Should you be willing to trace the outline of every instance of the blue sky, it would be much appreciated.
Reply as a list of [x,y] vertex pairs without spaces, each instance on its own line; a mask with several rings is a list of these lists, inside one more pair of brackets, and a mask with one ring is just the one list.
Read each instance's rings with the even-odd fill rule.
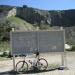
[[0,5],[8,5],[17,6],[28,5],[30,7],[39,8],[39,9],[52,10],[60,10],[71,9],[75,9],[75,0],[0,0]]

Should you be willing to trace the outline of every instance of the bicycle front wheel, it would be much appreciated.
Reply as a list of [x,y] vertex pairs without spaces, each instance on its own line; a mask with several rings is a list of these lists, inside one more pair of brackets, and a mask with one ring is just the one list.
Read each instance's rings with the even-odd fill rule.
[[16,65],[16,70],[18,73],[22,73],[28,71],[28,66],[27,62],[23,61],[19,61]]
[[40,58],[38,62],[37,63],[40,70],[46,70],[48,66],[48,63],[44,58]]

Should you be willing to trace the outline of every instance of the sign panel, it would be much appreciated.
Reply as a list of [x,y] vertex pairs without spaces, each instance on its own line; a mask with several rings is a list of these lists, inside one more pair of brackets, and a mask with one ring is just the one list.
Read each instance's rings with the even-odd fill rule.
[[39,39],[38,38],[39,46],[39,51],[42,52],[64,52],[64,31],[42,31],[38,33]]
[[32,31],[28,32],[11,32],[11,34],[10,38],[12,50],[12,54],[19,55],[23,55],[29,53],[33,53],[35,49],[36,50],[37,48],[38,51],[43,53],[44,52],[64,52],[64,31]]
[[12,52],[12,54],[14,54],[17,55],[15,54],[21,55],[25,55],[27,53],[32,53],[33,51],[36,47],[36,36],[35,32],[11,32],[11,38],[10,36],[11,40]]

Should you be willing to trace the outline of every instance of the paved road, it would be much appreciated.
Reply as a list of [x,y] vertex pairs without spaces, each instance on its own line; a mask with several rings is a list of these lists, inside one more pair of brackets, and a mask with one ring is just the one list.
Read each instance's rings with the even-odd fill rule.
[[[68,67],[69,70],[63,70],[62,72],[61,70],[53,70],[53,71],[41,72],[41,73],[25,74],[25,75],[75,75],[75,52],[69,52],[69,53],[67,53],[66,58],[67,60],[66,60],[66,65]],[[53,54],[53,53],[41,54],[40,57],[43,57],[48,60],[48,62],[49,64],[53,64],[53,63],[60,64],[61,65],[61,55],[58,53]],[[5,73],[7,73],[8,71],[11,71],[13,69],[13,63],[12,63],[12,60],[0,61],[0,75],[5,75]],[[27,61],[28,59],[33,59],[34,56],[29,56],[29,57],[27,57]],[[18,75],[18,74],[15,74],[15,73],[13,74],[13,73],[11,73],[9,75],[11,74],[11,75]],[[20,60],[19,58],[16,59],[16,62]],[[20,75],[22,75],[21,73]],[[7,75],[8,75],[8,74]]]

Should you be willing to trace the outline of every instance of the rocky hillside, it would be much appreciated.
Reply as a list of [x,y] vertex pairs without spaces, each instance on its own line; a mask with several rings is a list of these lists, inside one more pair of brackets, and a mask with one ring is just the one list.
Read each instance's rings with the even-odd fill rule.
[[58,30],[61,26],[65,29],[66,42],[71,44],[75,44],[75,40],[74,42],[75,38],[75,9],[67,10],[42,10],[34,8],[28,7],[25,5],[22,7],[18,7],[17,10],[17,14],[16,15],[21,18],[22,18],[28,22],[32,24],[40,26],[43,25],[47,26],[48,25],[51,27],[55,27],[56,29],[56,26]]
[[3,12],[5,12],[11,10],[14,6],[2,5],[0,5],[0,13]]
[[[10,17],[8,18],[11,23],[10,24],[13,28],[15,25],[15,27],[18,31],[19,29],[22,30],[36,30],[37,26],[38,27],[41,29],[50,29],[48,30],[52,29],[52,27],[56,29],[58,29],[62,26],[65,30],[66,42],[71,44],[75,44],[75,40],[74,42],[75,38],[75,10],[74,9],[68,10],[43,10],[30,7],[28,7],[25,5],[22,7],[16,7],[16,16],[14,17]],[[0,8],[0,14],[2,14],[3,12],[5,16],[5,13],[4,12],[5,12],[10,10],[14,7],[6,6],[5,7],[1,5]],[[2,18],[1,16],[0,19],[2,19],[2,20],[1,22],[0,20],[0,24],[3,20],[4,21],[5,17],[3,19]]]
[[62,26],[66,27],[73,26],[75,25],[75,20],[74,22],[75,18],[75,10],[42,10],[29,7],[25,6],[21,7],[17,7],[17,14],[16,15],[24,19],[28,22],[33,24],[37,23],[35,24],[43,24],[41,23],[46,24],[48,24],[52,26]]
[[[22,7],[16,7],[15,6],[16,12],[16,16],[17,16],[32,24],[40,25],[43,24],[49,24],[51,26],[60,26],[67,27],[74,26],[75,24],[75,20],[74,22],[75,18],[75,10],[74,9],[68,10],[42,10],[30,7],[28,7],[25,5]],[[10,12],[8,11],[12,10],[12,8],[15,8],[11,6],[8,6],[0,5],[0,14],[3,13],[5,14],[5,12]]]

